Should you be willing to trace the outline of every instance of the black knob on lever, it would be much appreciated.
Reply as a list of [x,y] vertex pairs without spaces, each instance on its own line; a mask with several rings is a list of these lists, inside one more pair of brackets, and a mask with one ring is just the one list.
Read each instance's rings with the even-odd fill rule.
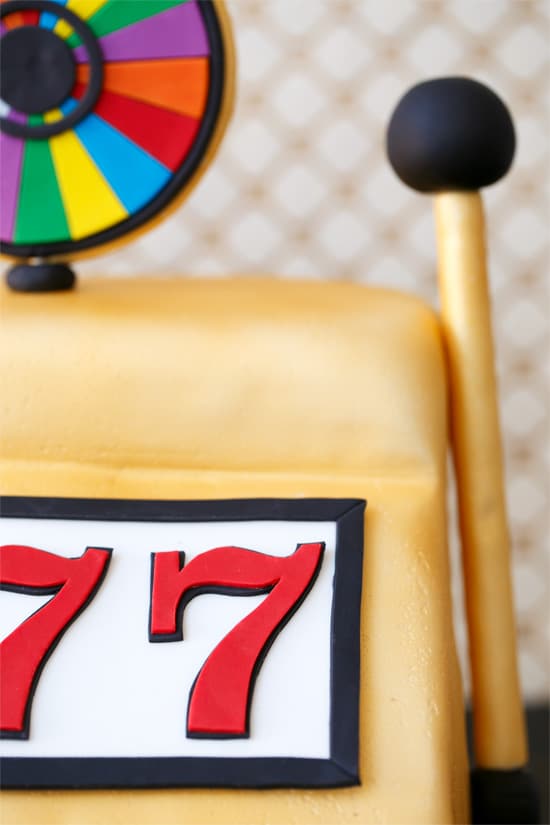
[[393,169],[403,182],[412,188],[421,192],[472,191],[494,183],[504,176],[510,168],[515,153],[515,133],[511,115],[502,100],[490,89],[477,81],[463,77],[446,77],[420,83],[407,92],[398,104],[391,118],[387,134],[387,153]]

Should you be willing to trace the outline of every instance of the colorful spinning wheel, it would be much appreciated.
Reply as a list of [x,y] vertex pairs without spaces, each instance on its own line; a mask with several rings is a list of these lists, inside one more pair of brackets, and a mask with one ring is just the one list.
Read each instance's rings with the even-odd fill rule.
[[220,139],[229,114],[232,85],[232,49],[226,21],[218,3],[205,0],[7,0],[0,4],[1,63],[0,156],[1,203],[0,224],[1,252],[19,258],[67,257],[116,240],[142,226],[184,193],[208,161]]

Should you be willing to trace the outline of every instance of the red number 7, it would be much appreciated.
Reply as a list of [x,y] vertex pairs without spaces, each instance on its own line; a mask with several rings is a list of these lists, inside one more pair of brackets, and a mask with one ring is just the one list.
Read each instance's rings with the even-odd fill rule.
[[93,598],[106,572],[112,550],[100,548],[87,548],[82,557],[66,558],[33,547],[14,545],[0,546],[0,589],[35,595],[55,594],[51,600],[28,618],[3,640],[0,646],[0,737],[25,739],[29,737],[30,715],[33,694],[43,667],[67,628],[87,606]]
[[299,607],[313,585],[321,564],[324,543],[300,544],[291,556],[277,557],[237,547],[221,547],[202,553],[184,567],[185,554],[174,551],[152,554],[152,579],[149,641],[156,642],[182,640],[182,611],[191,599],[204,592],[240,595],[269,593],[268,597],[251,613],[234,627],[209,655],[196,678],[190,693],[187,720],[187,736],[197,738],[240,738],[249,736],[249,714],[253,681],[275,637]]

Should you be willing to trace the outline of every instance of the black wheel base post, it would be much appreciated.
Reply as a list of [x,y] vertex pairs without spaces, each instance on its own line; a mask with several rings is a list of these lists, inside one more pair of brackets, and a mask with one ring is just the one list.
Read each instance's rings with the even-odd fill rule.
[[55,263],[23,263],[14,265],[7,273],[7,284],[14,291],[27,293],[46,292],[55,292],[72,289],[75,285],[76,279],[74,272],[67,264],[59,262]]

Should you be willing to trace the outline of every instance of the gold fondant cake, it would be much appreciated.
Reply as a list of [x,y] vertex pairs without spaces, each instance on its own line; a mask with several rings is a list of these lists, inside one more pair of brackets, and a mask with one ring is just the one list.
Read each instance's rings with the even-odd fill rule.
[[[4,638],[0,646],[3,822],[16,824],[168,823],[211,824],[531,822],[534,811],[518,682],[481,203],[477,190],[503,176],[512,161],[515,134],[506,108],[491,90],[463,77],[420,83],[398,105],[388,132],[388,155],[399,177],[414,188],[435,193],[440,270],[441,314],[399,292],[340,283],[294,283],[241,275],[217,281],[190,278],[88,279],[76,285],[67,261],[151,224],[193,186],[216,150],[232,104],[233,60],[229,26],[221,4],[180,0],[73,0],[65,6],[46,0],[9,0],[1,5],[6,111],[0,120],[6,198],[1,251],[17,259],[0,294],[0,486],[2,497],[0,556]],[[453,635],[446,511],[448,443],[456,462],[473,684],[476,766],[471,779],[466,750],[464,700]]]
[[[360,787],[327,790],[195,790],[84,792],[10,792],[3,804],[12,821],[95,822],[99,821],[219,823],[384,821],[465,822],[468,803],[463,701],[453,639],[446,536],[445,475],[448,406],[443,350],[437,317],[415,298],[351,285],[305,284],[237,279],[218,281],[178,280],[123,282],[93,279],[71,292],[53,296],[2,294],[3,335],[1,372],[13,390],[2,408],[2,488],[7,495],[115,498],[206,499],[273,497],[367,497],[363,603],[361,620]],[[49,359],[32,360],[47,339]],[[34,387],[32,406],[27,403],[26,387]]]

